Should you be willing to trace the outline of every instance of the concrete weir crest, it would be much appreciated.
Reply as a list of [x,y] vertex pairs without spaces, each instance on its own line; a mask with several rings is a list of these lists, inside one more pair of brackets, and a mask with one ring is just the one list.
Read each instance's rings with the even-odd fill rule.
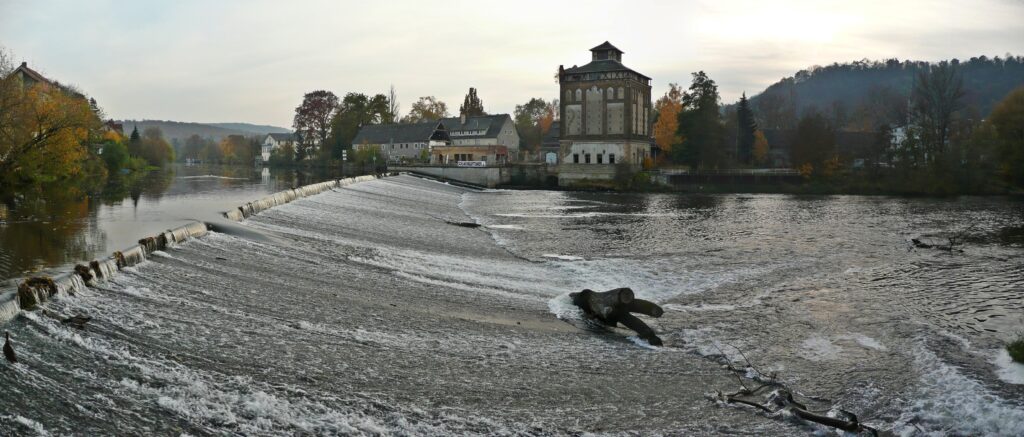
[[[203,222],[195,221],[173,229],[140,239],[137,245],[115,252],[109,257],[93,260],[85,264],[76,265],[73,271],[53,276],[37,276],[24,279],[19,285],[17,290],[0,294],[0,325],[15,317],[23,310],[34,310],[47,301],[60,296],[71,296],[93,284],[93,281],[110,279],[121,270],[144,262],[153,252],[171,247],[192,238],[202,237],[209,232],[209,226]],[[240,221],[267,209],[335,188],[372,180],[391,175],[371,175],[328,181],[279,192],[241,206],[224,213],[225,218]]]

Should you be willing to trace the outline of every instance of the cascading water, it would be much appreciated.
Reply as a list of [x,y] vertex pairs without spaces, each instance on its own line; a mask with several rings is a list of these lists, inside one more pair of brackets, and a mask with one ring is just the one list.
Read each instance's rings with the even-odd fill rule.
[[[140,262],[117,274],[110,258],[92,267],[102,277],[89,292],[45,302],[46,309],[61,315],[88,314],[94,319],[81,331],[33,311],[7,322],[21,362],[10,372],[0,372],[0,385],[20,396],[0,396],[0,431],[9,433],[98,434],[286,435],[301,434],[553,434],[592,433],[790,435],[828,430],[709,401],[708,393],[737,389],[735,376],[720,367],[723,359],[739,364],[747,357],[764,372],[774,371],[814,409],[844,408],[879,429],[903,434],[932,433],[1012,435],[1021,430],[1022,385],[1003,381],[991,360],[1004,335],[1021,325],[1022,248],[988,238],[1021,218],[1017,205],[994,199],[942,200],[844,197],[627,195],[623,194],[495,191],[473,192],[436,182],[402,176],[354,184],[330,183],[253,202],[240,226],[271,238],[260,240],[207,231],[201,223],[163,234],[168,246],[155,256],[142,245],[121,255]],[[581,330],[564,298],[570,291],[630,286],[639,297],[661,303],[667,314],[650,322],[667,347],[642,348],[625,332]],[[968,216],[978,234],[962,255],[908,250],[902,240],[917,233],[954,229]],[[453,226],[443,220],[479,222],[478,229]]]

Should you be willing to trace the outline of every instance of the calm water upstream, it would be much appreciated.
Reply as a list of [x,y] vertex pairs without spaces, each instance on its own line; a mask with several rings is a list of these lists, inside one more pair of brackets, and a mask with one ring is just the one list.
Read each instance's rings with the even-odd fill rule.
[[[736,390],[737,380],[716,361],[720,349],[739,363],[736,346],[763,371],[773,371],[815,410],[842,407],[880,429],[907,435],[1024,435],[1024,366],[1011,363],[1001,345],[1024,328],[1024,201],[1005,198],[918,199],[846,196],[613,194],[536,191],[473,191],[403,175],[336,189],[265,211],[241,223],[261,239],[215,232],[171,248],[107,282],[46,304],[52,315],[88,314],[94,317],[85,330],[71,329],[40,311],[24,312],[6,323],[22,361],[0,367],[0,433],[31,434],[285,435],[306,434],[537,434],[594,433],[790,435],[832,431],[713,402],[710,393]],[[624,286],[664,306],[666,315],[650,321],[667,346],[649,349],[623,332],[581,330],[566,294],[583,288],[606,289]],[[275,188],[263,180],[183,179],[179,173],[173,181],[184,206],[195,200],[216,212]],[[105,235],[103,251],[139,238],[95,218],[77,235]],[[910,248],[910,237],[938,242],[951,232],[968,236],[962,253]],[[139,213],[167,229],[173,219],[199,218],[200,208]],[[142,234],[130,204],[108,213]],[[484,225],[476,229],[447,225],[444,220],[472,220]],[[229,190],[189,190],[189,184],[227,186]]]
[[0,281],[35,271],[45,270],[68,271],[71,264],[104,256],[135,244],[139,238],[181,225],[192,220],[219,220],[219,212],[277,191],[321,181],[336,175],[303,173],[292,170],[272,170],[241,166],[176,165],[171,168],[142,175],[113,178],[104,186],[92,188],[70,186],[8,196],[0,204]]

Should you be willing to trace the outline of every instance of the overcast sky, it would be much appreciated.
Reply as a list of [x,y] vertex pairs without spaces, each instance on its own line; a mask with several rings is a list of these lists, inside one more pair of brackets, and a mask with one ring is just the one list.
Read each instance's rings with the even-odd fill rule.
[[393,83],[405,113],[418,96],[435,95],[456,112],[468,87],[476,87],[488,113],[508,112],[531,97],[556,98],[559,92],[553,77],[559,63],[568,67],[590,61],[588,49],[608,40],[624,51],[624,64],[653,78],[654,96],[663,94],[669,82],[689,83],[691,71],[704,70],[718,83],[724,102],[732,102],[743,92],[755,94],[777,80],[809,66],[864,59],[898,58],[930,61],[986,55],[1024,54],[1024,0],[696,1],[441,1],[172,1],[97,1],[0,0],[0,45],[48,77],[79,86],[115,118],[147,118],[205,122],[239,121],[288,127],[304,92],[325,88],[341,96],[347,92],[382,93]]

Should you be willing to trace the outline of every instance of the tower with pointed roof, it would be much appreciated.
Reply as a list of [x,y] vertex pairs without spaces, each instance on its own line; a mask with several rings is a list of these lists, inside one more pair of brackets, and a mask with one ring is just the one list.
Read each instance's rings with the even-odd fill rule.
[[652,153],[651,126],[651,78],[626,67],[622,62],[623,51],[607,41],[591,49],[591,61],[585,65],[568,68],[559,67],[560,101],[560,179],[601,179],[614,177],[614,165],[625,163],[638,168]]

